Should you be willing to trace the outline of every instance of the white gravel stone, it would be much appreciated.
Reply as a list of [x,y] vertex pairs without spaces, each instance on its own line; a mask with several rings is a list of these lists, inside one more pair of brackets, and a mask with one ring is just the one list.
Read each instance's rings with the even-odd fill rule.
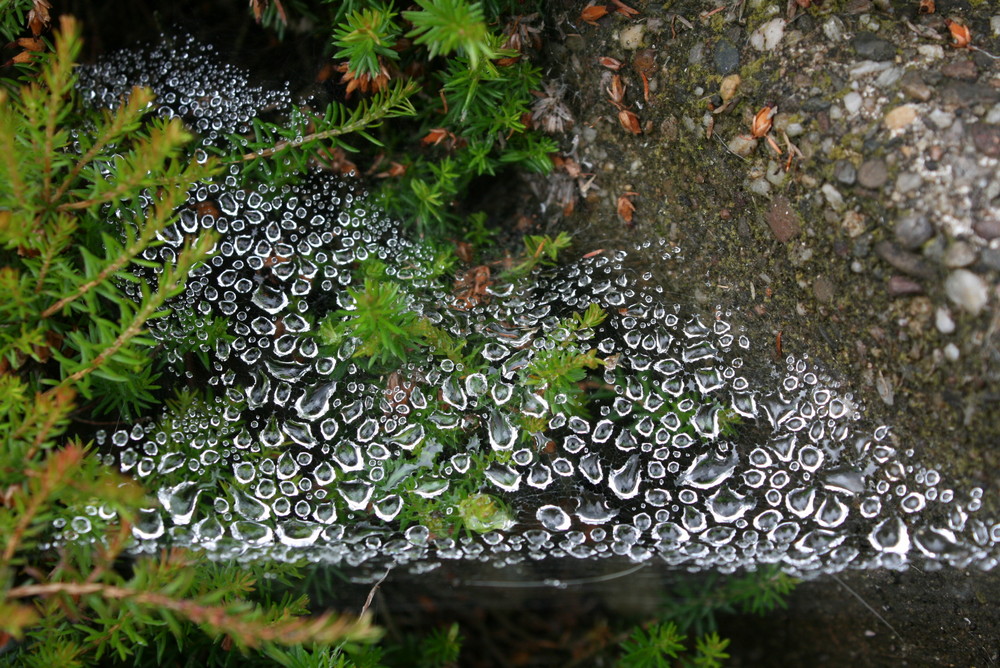
[[831,41],[836,43],[842,41],[844,34],[844,24],[842,20],[837,17],[832,17],[823,23],[822,30],[825,36]]
[[765,23],[756,29],[750,36],[750,43],[757,51],[770,51],[774,50],[783,37],[786,23],[785,19],[779,18],[775,18]]
[[939,332],[943,334],[952,334],[955,330],[956,326],[949,309],[945,306],[941,306],[936,309],[935,316],[935,324]]
[[977,274],[965,269],[957,269],[950,274],[945,282],[945,289],[948,296],[954,303],[974,315],[978,315],[989,299],[986,283]]
[[843,99],[844,108],[848,114],[853,115],[857,113],[860,110],[862,102],[862,96],[858,93],[853,91],[846,94]]
[[1000,103],[997,103],[988,111],[984,121],[990,124],[1000,124]]
[[844,200],[842,194],[831,184],[827,183],[822,186],[821,191],[830,206],[837,211],[842,211],[845,206]]
[[917,50],[920,55],[930,60],[937,60],[944,57],[944,50],[942,46],[933,44],[925,44],[917,47]]
[[939,129],[946,129],[951,126],[955,119],[954,113],[939,109],[934,109],[928,116],[931,123]]
[[877,87],[884,89],[889,87],[896,83],[903,75],[903,69],[900,67],[892,66],[881,73],[877,78],[875,82]]
[[950,343],[945,346],[944,350],[944,354],[945,358],[952,362],[958,361],[960,357],[960,352],[957,346],[953,343]]
[[1000,36],[1000,15],[994,15],[990,20],[991,31],[994,36]]

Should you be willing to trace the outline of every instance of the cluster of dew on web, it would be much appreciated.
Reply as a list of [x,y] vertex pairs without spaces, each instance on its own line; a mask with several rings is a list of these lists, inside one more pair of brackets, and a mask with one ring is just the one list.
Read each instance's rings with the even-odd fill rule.
[[[282,188],[237,186],[236,172],[192,190],[177,222],[142,259],[169,264],[186,236],[211,228],[220,234],[216,255],[193,272],[185,290],[169,302],[173,313],[149,323],[176,385],[200,390],[168,405],[157,419],[96,435],[105,459],[156,491],[158,505],[144,510],[133,530],[138,550],[155,550],[167,543],[198,547],[220,558],[311,560],[361,567],[405,566],[420,571],[457,559],[505,565],[549,558],[649,560],[687,569],[734,569],[772,563],[803,574],[863,567],[901,567],[915,559],[933,565],[994,565],[1000,527],[975,518],[982,491],[957,500],[936,471],[911,463],[900,438],[884,426],[868,430],[852,397],[802,359],[789,358],[767,382],[748,379],[743,359],[752,354],[751,341],[722,310],[708,317],[690,313],[623,266],[627,253],[603,253],[507,282],[500,277],[477,303],[455,297],[452,280],[431,275],[432,249],[404,237],[397,224],[372,208],[356,184],[318,171]],[[405,364],[387,375],[372,372],[351,338],[331,347],[316,332],[336,310],[356,307],[347,289],[362,284],[358,264],[378,258],[412,312],[467,346],[474,355],[459,365],[428,346],[414,349]],[[135,83],[149,84],[158,93],[188,91],[173,113],[209,127],[240,128],[245,112],[216,103],[218,85],[246,91],[246,74],[216,64],[188,41],[187,51],[153,50],[150,63],[169,80],[145,72],[142,52],[113,56],[85,71],[84,95],[108,105]],[[542,392],[528,377],[552,353],[588,354],[601,361],[578,385],[582,398]],[[567,325],[594,303],[609,316],[590,330]],[[86,533],[66,526],[61,537],[86,540]],[[136,277],[152,281],[156,270],[136,266]],[[252,99],[259,106],[284,96],[263,93]],[[208,361],[207,371],[191,363],[192,355]],[[137,284],[122,283],[138,299]],[[676,251],[659,245],[665,260]]]

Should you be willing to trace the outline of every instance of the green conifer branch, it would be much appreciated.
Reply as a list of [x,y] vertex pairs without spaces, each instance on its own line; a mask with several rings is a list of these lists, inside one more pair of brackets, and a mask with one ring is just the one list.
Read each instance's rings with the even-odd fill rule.
[[214,247],[216,240],[213,234],[205,234],[193,242],[187,242],[177,257],[176,264],[172,267],[165,267],[160,275],[157,290],[146,298],[131,320],[122,330],[112,344],[104,349],[88,363],[65,378],[57,387],[65,387],[78,382],[110,360],[132,339],[140,334],[146,321],[155,316],[165,302],[182,288],[192,267],[207,257]]

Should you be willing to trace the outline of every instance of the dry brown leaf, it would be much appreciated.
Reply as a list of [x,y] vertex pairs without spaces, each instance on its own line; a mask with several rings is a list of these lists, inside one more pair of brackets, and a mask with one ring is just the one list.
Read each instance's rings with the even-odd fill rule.
[[628,191],[619,196],[617,200],[617,211],[620,217],[624,220],[627,225],[632,225],[633,215],[635,211],[635,206],[630,197],[638,196],[638,192]]
[[32,9],[28,12],[28,24],[34,36],[40,35],[45,29],[49,28],[51,21],[50,13],[51,5],[48,0],[34,0]]
[[963,48],[968,47],[971,42],[971,33],[968,27],[946,18],[946,23],[952,36],[954,48]]
[[596,21],[605,16],[608,12],[607,5],[593,5],[583,9],[581,13],[581,20],[595,26],[597,25]]
[[630,110],[626,109],[620,109],[618,115],[618,119],[623,128],[635,134],[641,134],[642,130],[640,124],[638,116]]
[[623,63],[617,59],[605,56],[599,57],[599,63],[603,66],[613,71],[618,71],[622,67]]

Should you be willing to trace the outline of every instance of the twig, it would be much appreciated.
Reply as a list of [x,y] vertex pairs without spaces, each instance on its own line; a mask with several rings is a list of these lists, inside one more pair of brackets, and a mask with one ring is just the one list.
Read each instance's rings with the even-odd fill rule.
[[364,616],[367,612],[379,587],[386,579],[391,571],[390,567],[386,572],[372,587],[360,612],[360,616]]
[[900,641],[905,643],[905,641],[896,629],[880,614],[857,593],[835,574],[831,573],[831,577],[835,580],[846,590],[851,594],[859,601],[887,627],[898,637]]

